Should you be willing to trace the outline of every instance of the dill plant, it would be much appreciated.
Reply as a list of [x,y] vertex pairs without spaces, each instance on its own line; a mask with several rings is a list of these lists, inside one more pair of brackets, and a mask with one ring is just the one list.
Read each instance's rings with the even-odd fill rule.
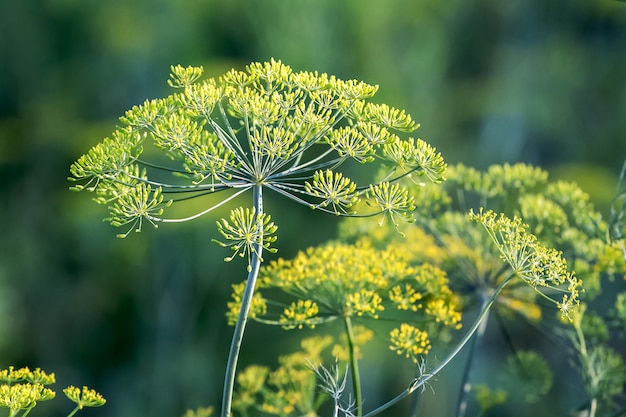
[[[625,292],[617,293],[612,310],[596,303],[599,312],[589,311],[595,300],[612,281],[626,278],[623,232],[624,190],[622,180],[618,186],[609,216],[605,219],[592,205],[588,195],[574,183],[549,180],[547,171],[527,164],[495,165],[483,171],[459,164],[446,170],[447,181],[440,186],[413,187],[416,205],[416,224],[401,227],[406,239],[399,239],[390,228],[375,228],[357,220],[347,220],[340,226],[340,238],[347,243],[366,238],[375,247],[383,249],[392,245],[403,245],[420,261],[434,264],[446,271],[451,290],[462,298],[465,318],[469,309],[477,304],[479,313],[473,325],[482,320],[469,347],[470,353],[462,379],[469,382],[475,349],[484,335],[490,307],[495,306],[499,315],[509,317],[516,315],[555,336],[565,336],[557,342],[569,346],[569,357],[576,363],[589,398],[586,406],[590,415],[595,415],[600,406],[610,407],[626,377],[623,365],[624,358],[611,347],[626,333],[623,318]],[[551,373],[535,371],[540,360],[528,353],[508,362],[503,375],[517,375],[517,381],[523,382],[525,374],[542,378],[509,392],[537,401],[550,387]],[[507,402],[507,392],[495,391],[478,384],[475,391],[483,410]],[[463,382],[456,416],[465,416],[471,384]],[[545,314],[550,306],[559,312],[560,322]],[[605,329],[606,337],[598,337],[598,329]]]
[[[254,299],[250,317],[262,323],[281,326],[286,329],[316,328],[338,320],[343,322],[348,355],[342,356],[338,348],[333,355],[349,363],[353,381],[355,415],[375,415],[390,407],[426,384],[469,343],[471,353],[483,335],[490,308],[495,303],[521,313],[532,320],[538,320],[542,313],[536,298],[552,303],[565,320],[571,319],[579,303],[581,280],[569,270],[562,252],[542,244],[515,212],[508,213],[511,217],[488,210],[471,211],[472,206],[460,208],[465,203],[464,192],[470,200],[482,192],[489,193],[493,201],[479,196],[475,201],[496,208],[496,201],[505,201],[513,207],[517,205],[508,194],[513,193],[525,202],[522,206],[529,209],[536,203],[529,198],[530,192],[548,185],[545,172],[526,165],[492,167],[488,177],[460,166],[449,170],[450,184],[427,186],[403,180],[415,195],[417,224],[377,226],[367,222],[345,219],[339,240],[301,252],[291,260],[279,259],[261,268],[259,287]],[[386,403],[366,413],[362,406],[359,369],[355,348],[370,340],[374,332],[369,326],[378,320],[391,325],[385,337],[391,350],[408,358],[413,362],[417,375],[405,390]],[[477,299],[479,303],[479,314],[443,360],[430,369],[425,365],[432,340],[453,338],[450,330],[460,329],[461,307],[471,305]],[[535,398],[551,387],[549,369],[544,373],[534,372],[540,381],[532,382],[526,398]],[[228,315],[233,323],[239,308],[243,283],[235,285]],[[370,335],[357,346],[351,341],[354,337],[353,322],[359,322],[359,332]],[[516,359],[514,363],[535,364],[542,360],[530,354]],[[460,396],[458,415],[464,415],[466,393]],[[471,359],[463,377],[469,379]],[[375,328],[380,339],[382,326],[378,323]],[[294,415],[286,412],[274,415]]]
[[[383,333],[390,350],[406,358],[416,366],[430,350],[433,341],[460,327],[460,298],[450,290],[445,272],[432,264],[414,262],[414,256],[402,244],[392,245],[380,251],[364,240],[352,245],[333,242],[301,252],[292,260],[279,259],[261,268],[258,289],[253,299],[250,318],[264,324],[280,326],[287,330],[307,328],[314,329],[337,322],[341,323],[340,343],[334,345],[332,352],[334,357],[349,364],[354,396],[354,410],[357,416],[363,414],[360,374],[359,370],[360,348],[374,337],[374,333]],[[234,290],[228,313],[230,323],[234,323],[240,307],[240,294],[244,284],[234,285]]]
[[[27,367],[17,368],[11,366],[0,371],[0,407],[9,409],[9,417],[25,417],[36,407],[38,403],[54,399],[57,393],[48,387],[56,382],[55,373],[47,373],[39,368],[31,370]],[[71,417],[79,411],[86,407],[102,407],[106,402],[103,396],[94,390],[84,386],[80,389],[74,386],[68,386],[63,391],[67,398],[76,404],[75,408],[66,416]]]
[[[168,84],[177,91],[164,98],[148,100],[126,112],[120,119],[123,125],[72,164],[70,169],[75,190],[93,192],[96,202],[110,207],[109,223],[124,229],[119,236],[124,237],[148,224],[155,225],[193,220],[248,193],[246,204],[232,210],[229,217],[218,221],[217,227],[222,239],[215,242],[233,251],[225,260],[240,256],[247,260],[248,277],[239,296],[241,301],[228,360],[221,415],[230,416],[237,361],[264,251],[274,252],[277,226],[262,206],[267,189],[318,211],[338,216],[382,216],[397,227],[400,219],[411,221],[415,206],[408,188],[398,183],[402,177],[426,178],[434,182],[442,182],[445,164],[440,154],[423,140],[404,136],[419,127],[405,111],[371,101],[378,87],[354,80],[344,80],[322,73],[293,70],[279,61],[249,64],[244,71],[232,70],[217,79],[202,79],[203,68],[173,66]],[[385,165],[385,175],[377,182],[359,185],[349,177],[346,168],[370,164]],[[170,206],[217,193],[221,197],[216,204],[212,199],[199,211],[184,217],[167,217]]]

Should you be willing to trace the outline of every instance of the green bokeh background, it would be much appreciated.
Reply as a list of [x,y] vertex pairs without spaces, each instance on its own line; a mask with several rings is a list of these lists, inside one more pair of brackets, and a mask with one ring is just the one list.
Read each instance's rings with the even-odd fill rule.
[[[578,181],[602,210],[607,208],[626,154],[626,3],[615,0],[579,1],[510,0],[447,1],[431,0],[133,0],[0,0],[0,366],[38,366],[57,373],[57,391],[69,384],[94,386],[110,400],[105,408],[83,412],[95,416],[178,416],[188,407],[220,404],[224,365],[232,330],[226,326],[224,314],[232,283],[242,281],[244,264],[221,262],[227,252],[210,242],[216,235],[214,220],[226,211],[183,225],[167,225],[121,240],[114,238],[117,231],[102,222],[106,209],[91,202],[89,195],[68,192],[68,165],[113,130],[124,111],[146,99],[169,94],[166,82],[171,64],[203,65],[208,76],[217,76],[233,67],[242,68],[249,62],[276,58],[298,70],[315,70],[380,85],[377,100],[408,111],[421,125],[418,135],[439,149],[448,163],[463,162],[481,169],[493,163],[526,162],[541,165],[554,177]],[[277,199],[266,204],[280,228],[278,252],[283,257],[335,236],[336,220]],[[276,354],[288,352],[291,345],[283,332],[251,326],[241,362],[262,361],[271,364]],[[362,372],[370,372],[368,407],[401,390],[408,382],[372,365]],[[453,403],[458,388],[441,384],[436,388],[438,405],[431,408],[432,415],[446,415],[445,403]],[[60,400],[39,406],[35,415],[61,415],[70,405]]]

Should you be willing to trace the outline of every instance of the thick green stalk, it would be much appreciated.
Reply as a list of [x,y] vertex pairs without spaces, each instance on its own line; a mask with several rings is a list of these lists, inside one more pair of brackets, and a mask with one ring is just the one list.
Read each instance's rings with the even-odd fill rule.
[[[465,417],[467,411],[468,395],[471,389],[471,383],[469,379],[475,355],[474,355],[476,347],[480,342],[484,336],[488,319],[488,312],[486,312],[470,345],[467,360],[461,382],[461,388],[457,404],[457,417]],[[481,303],[481,307],[480,311],[484,310],[489,298],[483,291],[480,295]]]
[[344,321],[346,329],[350,359],[350,363],[353,387],[357,417],[361,417],[363,415],[362,404],[362,397],[360,379],[360,374],[354,344],[354,337],[351,320],[349,316],[345,316]]
[[[222,403],[222,417],[231,417],[232,400],[234,389],[237,364],[249,312],[260,268],[263,245],[262,241],[256,244],[251,259],[251,268],[248,274],[247,280],[242,299],[242,303],[236,324],[232,340],[227,363]],[[263,212],[262,185],[256,185],[253,190],[253,197],[255,210],[257,219],[261,219]]]
[[491,306],[503,288],[515,275],[512,275],[506,279],[496,288],[491,296],[484,305],[482,310],[468,331],[455,347],[432,371],[412,380],[408,387],[396,397],[363,416],[364,417],[371,417],[389,408],[411,394],[416,390],[425,384],[442,370],[459,353],[468,342],[477,330],[485,317],[486,317]]

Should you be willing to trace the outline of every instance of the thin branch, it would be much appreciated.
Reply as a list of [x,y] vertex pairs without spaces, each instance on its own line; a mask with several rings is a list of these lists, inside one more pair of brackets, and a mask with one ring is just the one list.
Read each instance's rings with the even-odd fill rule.
[[232,195],[223,200],[207,209],[195,214],[188,217],[175,219],[163,219],[157,218],[150,216],[149,219],[153,221],[167,223],[179,223],[184,222],[198,218],[221,206],[237,197],[238,196],[252,188],[252,185],[247,188],[243,188]]
[[391,400],[363,416],[364,417],[371,417],[389,408],[408,396],[427,382],[440,372],[443,368],[449,364],[463,348],[471,338],[480,326],[481,323],[486,316],[491,306],[504,287],[515,275],[509,275],[495,290],[493,294],[487,301],[482,310],[468,331],[451,352],[429,373],[413,379],[407,388],[402,392]]

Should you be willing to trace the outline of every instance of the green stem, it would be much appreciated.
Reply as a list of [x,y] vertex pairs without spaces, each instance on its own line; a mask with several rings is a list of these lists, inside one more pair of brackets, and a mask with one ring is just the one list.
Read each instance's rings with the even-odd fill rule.
[[589,352],[587,350],[586,342],[582,328],[579,321],[574,321],[574,327],[578,340],[577,344],[582,364],[590,381],[590,393],[592,396],[587,417],[595,417],[597,406],[597,395],[594,393],[597,392],[597,387],[599,383],[599,378],[589,356]]
[[78,405],[71,411],[73,412],[69,413],[67,417],[71,417],[75,414],[77,413],[77,412],[80,408],[80,406]]
[[[467,411],[468,395],[471,389],[471,382],[469,382],[469,378],[475,356],[474,354],[476,347],[480,342],[484,336],[488,319],[488,310],[484,316],[472,341],[469,347],[468,357],[461,382],[461,389],[457,403],[457,417],[464,417]],[[481,292],[480,296],[481,302],[481,307],[480,311],[484,310],[489,298],[485,292]]]
[[353,389],[355,398],[355,404],[357,413],[357,417],[361,417],[363,415],[362,404],[362,398],[359,369],[354,344],[354,337],[351,320],[349,316],[345,316],[344,321],[345,325],[349,351]]
[[494,291],[483,307],[481,312],[468,331],[455,347],[430,373],[424,374],[418,378],[414,378],[406,389],[397,396],[386,403],[364,415],[363,417],[371,417],[389,408],[411,394],[416,390],[425,384],[442,370],[460,352],[480,326],[481,322],[486,317],[491,306],[504,287],[515,275],[511,275],[502,282]]
[[[243,339],[246,324],[259,272],[263,246],[261,241],[255,247],[252,255],[250,269],[242,298],[242,302],[232,340],[227,363],[222,403],[222,417],[231,417],[232,400],[234,389],[237,363]],[[262,187],[260,185],[256,185],[253,190],[253,198],[257,219],[261,219],[263,212]]]

